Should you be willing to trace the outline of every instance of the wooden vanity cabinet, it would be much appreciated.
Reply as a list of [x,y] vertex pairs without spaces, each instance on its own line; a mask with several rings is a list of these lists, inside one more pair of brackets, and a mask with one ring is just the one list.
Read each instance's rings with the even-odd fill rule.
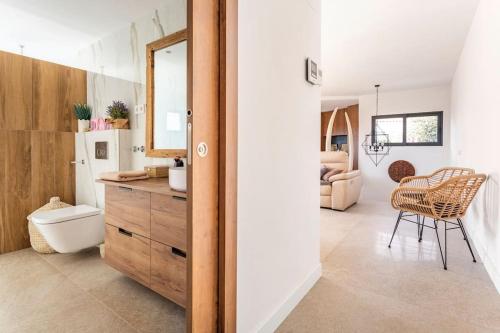
[[135,280],[146,286],[150,286],[150,263],[151,243],[150,239],[134,234],[123,229],[107,224],[105,228],[106,237],[105,246],[105,260],[109,265],[133,278]]
[[152,193],[151,196],[151,239],[166,244],[170,245],[185,252],[187,245],[187,228],[186,230],[187,213],[186,198],[174,195],[172,196],[163,195]]
[[186,307],[187,287],[187,269],[186,252],[187,234],[186,230],[187,218],[187,205],[185,193],[175,192],[170,189],[164,179],[151,179],[140,181],[121,183],[98,181],[105,184],[105,258],[106,263],[140,283],[181,306]]
[[151,289],[157,292],[167,298],[184,307],[186,304],[187,281],[186,268],[186,253],[161,243],[151,240]]
[[150,238],[150,200],[151,194],[147,192],[120,186],[106,186],[105,191],[105,219],[106,223],[114,226],[145,237]]

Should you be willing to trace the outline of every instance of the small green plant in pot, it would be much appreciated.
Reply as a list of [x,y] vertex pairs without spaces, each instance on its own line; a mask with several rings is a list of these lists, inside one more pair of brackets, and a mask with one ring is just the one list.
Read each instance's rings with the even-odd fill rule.
[[129,111],[127,107],[124,102],[118,101],[113,101],[112,104],[107,107],[107,114],[109,118],[105,121],[112,124],[113,128],[118,129],[124,129],[129,128],[128,123],[128,119]]
[[78,130],[79,132],[83,132],[88,131],[91,117],[92,115],[92,111],[90,106],[84,103],[76,103],[78,104],[74,104],[74,111],[75,115],[78,120]]

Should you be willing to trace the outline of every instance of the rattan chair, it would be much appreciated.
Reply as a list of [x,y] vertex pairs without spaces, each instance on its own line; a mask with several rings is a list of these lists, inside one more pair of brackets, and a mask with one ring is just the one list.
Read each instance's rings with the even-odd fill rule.
[[430,175],[406,177],[400,180],[399,186],[425,187],[430,187],[438,185],[447,180],[453,177],[468,175],[476,173],[473,169],[468,168],[452,167],[446,167],[437,170]]
[[[468,168],[454,167],[445,167],[434,171],[431,175],[405,177],[400,181],[399,186],[428,188],[431,187],[436,186],[453,177],[468,175],[476,173],[473,169]],[[417,219],[417,229],[418,241],[421,242],[422,241],[423,233],[425,222],[425,216],[416,215]]]
[[[431,185],[431,180],[423,181],[423,177],[411,177],[415,179],[409,181],[416,182],[415,178],[418,178],[418,182],[424,184],[420,186],[407,186],[408,182],[404,185],[398,187],[392,193],[391,200],[392,206],[400,211],[389,245],[390,248],[395,234],[401,220],[416,223],[421,228],[419,240],[421,240],[421,236],[424,226],[435,230],[442,258],[444,269],[447,269],[447,230],[460,229],[471,253],[474,263],[476,261],[464,227],[461,218],[465,215],[466,211],[483,182],[486,180],[486,175],[480,174],[470,174],[462,176],[452,177],[445,181],[434,186]],[[444,256],[442,251],[438,231],[438,221],[444,222],[445,233]],[[426,222],[420,223],[420,217],[424,218],[427,217],[433,220],[433,225],[425,225]],[[410,216],[417,216],[417,222],[406,219]],[[451,219],[457,221],[457,223],[450,221]],[[448,224],[455,226],[448,228]]]

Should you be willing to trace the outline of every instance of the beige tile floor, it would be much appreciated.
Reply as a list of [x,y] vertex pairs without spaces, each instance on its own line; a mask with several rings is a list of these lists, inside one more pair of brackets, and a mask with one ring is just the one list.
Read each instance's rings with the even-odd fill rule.
[[76,254],[64,254],[40,255],[30,249],[0,255],[0,332],[129,332],[185,332],[185,310],[121,274],[104,263],[100,258],[98,248],[93,248]]
[[500,332],[500,297],[489,278],[480,260],[473,264],[465,243],[457,230],[449,232],[448,272],[443,270],[434,230],[425,229],[422,243],[417,242],[416,225],[402,222],[393,242],[392,249],[387,248],[397,215],[387,204],[361,203],[344,213],[327,210],[321,210],[321,258],[323,266],[323,276],[283,323],[277,332]]

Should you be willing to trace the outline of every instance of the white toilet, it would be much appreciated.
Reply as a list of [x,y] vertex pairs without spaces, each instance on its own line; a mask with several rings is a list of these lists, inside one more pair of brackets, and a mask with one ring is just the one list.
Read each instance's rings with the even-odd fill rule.
[[104,216],[101,210],[87,205],[78,205],[54,210],[34,212],[31,216],[31,220],[50,246],[59,253],[67,253],[76,252],[83,249],[98,245],[104,241]]

